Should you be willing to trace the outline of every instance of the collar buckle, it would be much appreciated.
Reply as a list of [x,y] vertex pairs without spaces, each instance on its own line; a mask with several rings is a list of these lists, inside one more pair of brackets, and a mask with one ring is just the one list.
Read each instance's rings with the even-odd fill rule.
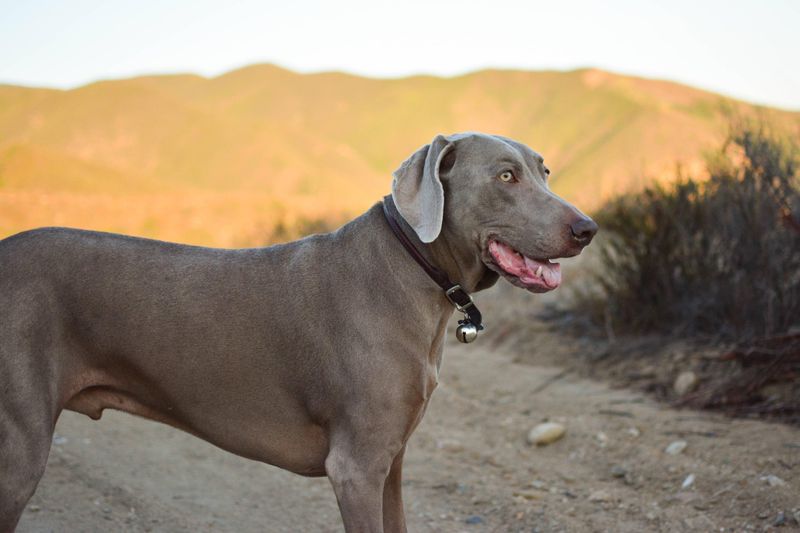
[[444,292],[448,300],[455,306],[458,311],[466,314],[466,310],[474,306],[474,302],[470,294],[465,291],[459,284],[455,284]]

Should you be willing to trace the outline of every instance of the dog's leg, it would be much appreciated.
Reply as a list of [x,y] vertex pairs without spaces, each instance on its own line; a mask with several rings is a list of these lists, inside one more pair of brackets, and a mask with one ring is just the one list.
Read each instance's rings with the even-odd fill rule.
[[0,346],[0,427],[0,533],[9,533],[13,531],[26,505],[44,472],[52,440],[54,425],[54,415],[48,383],[42,383],[47,373],[46,369],[38,368],[32,357],[22,357],[19,351],[13,355],[21,357],[12,362],[8,358],[9,354],[6,346]]
[[64,354],[59,349],[61,337],[51,312],[52,305],[45,295],[20,289],[13,293],[0,291],[0,338],[0,533],[12,532],[44,472],[52,440],[53,432],[59,409],[57,404],[59,375],[57,364]]
[[331,441],[331,447],[325,462],[326,471],[335,492],[344,524],[346,533],[380,533],[384,532],[382,508],[384,484],[392,463],[395,453],[387,453],[388,447],[376,445],[371,435],[364,439],[351,435],[335,435]]
[[52,424],[46,417],[38,417],[25,414],[23,419],[19,418],[22,413],[11,414],[3,407],[0,411],[0,473],[0,533],[9,533],[13,531],[28,501],[33,494],[37,485],[45,470],[52,436]]
[[404,533],[407,531],[406,527],[403,504],[402,493],[402,468],[405,446],[399,453],[398,453],[393,462],[384,486],[383,497],[383,511],[384,533]]

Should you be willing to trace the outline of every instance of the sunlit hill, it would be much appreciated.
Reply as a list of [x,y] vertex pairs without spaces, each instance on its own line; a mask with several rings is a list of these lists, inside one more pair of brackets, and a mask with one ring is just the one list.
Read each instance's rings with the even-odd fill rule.
[[700,172],[704,152],[717,147],[725,135],[730,114],[759,115],[793,132],[800,130],[800,114],[761,108],[674,83],[622,76],[597,70],[561,72],[484,71],[453,78],[421,76],[381,81],[339,73],[303,75],[269,65],[256,65],[210,79],[192,75],[151,76],[95,83],[69,91],[0,86],[0,237],[33,227],[55,225],[91,228],[214,246],[242,246],[266,243],[278,225],[290,236],[294,227],[314,228],[317,220],[335,224],[362,211],[389,191],[391,171],[410,153],[438,133],[475,130],[504,134],[525,142],[544,155],[554,174],[553,189],[588,211],[615,194],[639,188],[652,179],[668,180],[680,164],[688,174]]

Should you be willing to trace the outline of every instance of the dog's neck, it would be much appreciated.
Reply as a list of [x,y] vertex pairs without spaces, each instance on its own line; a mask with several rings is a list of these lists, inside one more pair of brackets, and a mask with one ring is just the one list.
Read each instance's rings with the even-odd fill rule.
[[446,231],[442,231],[436,240],[424,246],[429,253],[433,263],[448,274],[451,280],[460,284],[468,293],[476,292],[492,286],[498,280],[498,275],[487,268],[479,257],[461,239],[455,238]]
[[395,207],[391,204],[390,209],[403,232],[422,256],[432,265],[446,273],[451,281],[458,284],[468,292],[476,292],[492,286],[498,279],[498,274],[488,269],[472,248],[460,238],[453,235],[444,228],[438,237],[432,243],[423,243],[418,237],[416,233],[397,211]]

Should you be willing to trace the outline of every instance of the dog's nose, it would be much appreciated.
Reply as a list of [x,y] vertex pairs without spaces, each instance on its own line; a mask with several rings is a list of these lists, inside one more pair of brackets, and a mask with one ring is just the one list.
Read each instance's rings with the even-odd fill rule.
[[591,218],[585,217],[581,217],[571,224],[570,227],[573,239],[580,245],[584,246],[588,245],[598,230],[598,226]]

